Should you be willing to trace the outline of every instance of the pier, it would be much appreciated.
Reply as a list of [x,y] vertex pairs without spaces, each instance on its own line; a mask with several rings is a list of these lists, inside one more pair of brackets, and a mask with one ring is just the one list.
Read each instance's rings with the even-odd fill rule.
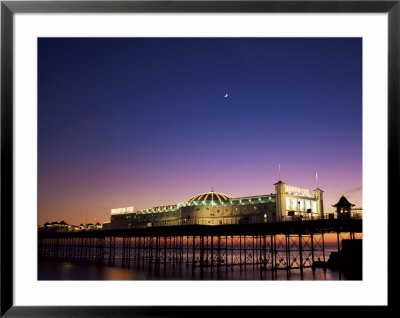
[[362,219],[324,219],[317,220],[267,223],[220,225],[216,226],[196,225],[153,227],[138,229],[130,229],[98,230],[78,232],[38,232],[38,249],[39,257],[46,258],[69,260],[78,260],[99,263],[115,264],[117,260],[124,266],[128,267],[134,264],[185,266],[196,268],[214,270],[231,270],[235,268],[244,269],[251,268],[261,270],[285,270],[311,268],[315,269],[316,265],[324,267],[330,257],[326,250],[326,234],[334,235],[336,239],[337,252],[341,251],[341,239],[348,239],[352,240],[362,237]]

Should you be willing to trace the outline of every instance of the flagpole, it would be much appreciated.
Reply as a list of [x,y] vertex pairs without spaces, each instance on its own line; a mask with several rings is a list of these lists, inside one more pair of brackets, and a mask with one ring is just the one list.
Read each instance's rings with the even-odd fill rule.
[[280,162],[278,165],[278,178],[279,176],[278,180],[280,181],[281,180],[280,167]]

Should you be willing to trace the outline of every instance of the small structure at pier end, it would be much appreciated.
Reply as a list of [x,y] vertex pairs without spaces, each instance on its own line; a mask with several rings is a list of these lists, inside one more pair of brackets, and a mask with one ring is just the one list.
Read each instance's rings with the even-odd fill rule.
[[319,219],[324,218],[323,199],[323,191],[316,187],[311,196],[308,189],[290,186],[279,180],[275,185],[275,193],[235,198],[226,194],[215,192],[213,188],[208,192],[202,193],[194,196],[182,203],[164,206],[158,206],[148,209],[135,212],[132,207],[115,209],[111,210],[110,222],[103,223],[103,229],[120,229],[183,225],[213,225],[259,223]]
[[361,218],[362,216],[362,209],[359,208],[355,209],[353,208],[355,205],[349,202],[346,197],[342,195],[338,202],[332,206],[336,208],[337,216],[339,218]]

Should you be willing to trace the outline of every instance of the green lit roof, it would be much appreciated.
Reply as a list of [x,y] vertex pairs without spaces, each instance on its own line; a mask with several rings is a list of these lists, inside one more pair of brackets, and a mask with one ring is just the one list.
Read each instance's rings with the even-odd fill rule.
[[191,198],[187,200],[187,202],[204,201],[217,201],[221,204],[234,198],[230,196],[222,193],[216,192],[214,192],[213,187],[210,192],[203,193],[196,195]]

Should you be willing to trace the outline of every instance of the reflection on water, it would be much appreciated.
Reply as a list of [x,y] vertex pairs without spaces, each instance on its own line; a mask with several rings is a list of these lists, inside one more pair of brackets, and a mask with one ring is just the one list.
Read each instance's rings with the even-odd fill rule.
[[347,278],[341,273],[327,269],[325,273],[322,269],[317,269],[313,271],[309,268],[305,268],[302,275],[298,269],[290,271],[289,276],[285,270],[278,270],[275,274],[270,270],[262,270],[249,266],[245,269],[240,270],[239,266],[233,268],[233,270],[224,268],[214,269],[207,268],[202,271],[198,267],[193,270],[191,266],[181,265],[168,265],[164,266],[160,265],[156,266],[154,264],[150,267],[145,264],[126,267],[117,264],[113,266],[92,264],[84,262],[68,261],[40,260],[38,264],[38,279],[41,280],[343,280]]

